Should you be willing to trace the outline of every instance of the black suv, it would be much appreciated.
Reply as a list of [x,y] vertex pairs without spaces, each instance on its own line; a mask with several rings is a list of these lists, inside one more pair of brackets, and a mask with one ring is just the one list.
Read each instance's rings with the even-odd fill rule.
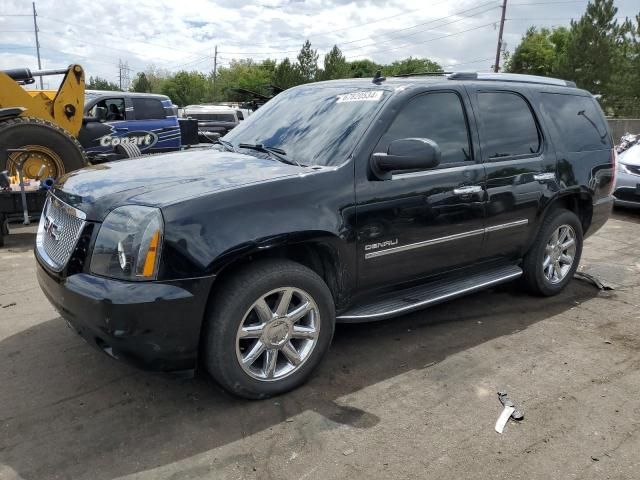
[[329,349],[335,322],[362,322],[389,318],[517,278],[528,291],[545,296],[557,294],[569,283],[578,265],[584,237],[598,230],[610,216],[615,157],[605,119],[592,95],[563,80],[502,74],[454,74],[437,76],[341,80],[297,86],[278,95],[219,141],[210,151],[181,152],[90,167],[63,177],[52,191],[44,210],[36,242],[39,282],[47,297],[80,335],[106,353],[156,371],[193,371],[198,360],[224,388],[243,397],[260,398],[290,390],[305,381]]

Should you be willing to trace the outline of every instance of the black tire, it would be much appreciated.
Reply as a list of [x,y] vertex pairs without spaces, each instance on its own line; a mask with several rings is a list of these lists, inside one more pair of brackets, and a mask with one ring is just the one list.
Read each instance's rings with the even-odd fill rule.
[[[203,340],[204,362],[209,373],[222,387],[231,393],[249,399],[261,399],[286,392],[297,387],[306,381],[325,355],[333,337],[335,322],[335,308],[331,292],[321,277],[307,267],[288,260],[266,260],[249,264],[225,279],[224,283],[212,296],[205,320],[206,324]],[[312,298],[319,312],[319,331],[313,347],[304,361],[289,374],[280,379],[262,380],[254,378],[244,370],[237,355],[237,337],[239,328],[247,313],[255,302],[272,290],[289,287],[303,290]],[[282,360],[282,354],[275,355]]]
[[60,159],[61,166],[62,172],[58,172],[56,176],[85,167],[87,163],[87,158],[83,149],[77,140],[65,130],[54,124],[40,119],[29,117],[18,117],[0,122],[0,171],[7,169],[7,155],[3,154],[6,149],[22,148],[28,145],[44,147],[54,152]]
[[[580,221],[574,213],[565,209],[557,209],[550,212],[544,220],[534,242],[529,251],[525,256],[522,264],[523,268],[522,285],[530,293],[542,296],[552,296],[561,292],[571,280],[579,264],[583,245],[583,233]],[[575,251],[572,263],[568,271],[560,281],[553,282],[548,279],[544,272],[543,263],[547,254],[547,245],[555,231],[563,226],[570,226],[575,235]]]

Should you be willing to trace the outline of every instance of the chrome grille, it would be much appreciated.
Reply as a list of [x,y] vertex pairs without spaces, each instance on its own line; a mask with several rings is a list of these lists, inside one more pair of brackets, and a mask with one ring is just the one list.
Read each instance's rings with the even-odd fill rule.
[[43,210],[37,235],[36,245],[39,256],[53,269],[59,271],[65,266],[73,251],[84,226],[86,217],[84,213],[64,203],[52,195],[49,195]]

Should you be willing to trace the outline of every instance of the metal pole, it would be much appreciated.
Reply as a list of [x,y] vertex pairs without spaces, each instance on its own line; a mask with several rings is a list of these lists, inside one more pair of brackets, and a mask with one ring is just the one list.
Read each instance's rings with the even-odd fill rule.
[[502,46],[502,42],[504,27],[505,18],[506,12],[507,0],[503,0],[502,9],[501,19],[500,23],[498,41],[497,46],[496,57],[494,65],[494,72],[497,73],[499,72],[500,57]]
[[[38,67],[39,70],[42,70],[40,52],[40,46],[39,41],[37,21],[36,19],[37,15],[36,11],[35,2],[32,2],[34,28],[36,44]],[[40,89],[43,90],[43,79],[40,75]]]
[[216,87],[217,65],[217,52],[218,48],[216,44],[214,51],[214,59],[213,78],[213,93],[214,97],[216,93],[215,89]]

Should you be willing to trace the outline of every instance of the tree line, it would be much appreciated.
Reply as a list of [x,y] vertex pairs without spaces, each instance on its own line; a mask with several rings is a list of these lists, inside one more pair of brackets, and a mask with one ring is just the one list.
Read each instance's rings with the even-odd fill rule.
[[640,13],[634,18],[620,21],[616,18],[618,11],[612,0],[595,0],[588,3],[586,10],[580,19],[572,21],[569,27],[544,28],[530,27],[512,54],[507,56],[506,71],[514,73],[532,74],[566,79],[576,82],[578,87],[583,88],[596,95],[605,111],[609,116],[630,117],[640,117]]
[[[206,74],[196,71],[181,71],[174,73],[152,66],[137,74],[129,90],[136,92],[159,93],[169,96],[176,105],[183,106],[191,104],[224,101],[240,101],[249,100],[247,93],[241,93],[238,89],[246,90],[269,96],[272,91],[271,86],[283,89],[310,82],[347,78],[360,78],[373,77],[379,69],[383,75],[393,75],[422,72],[442,72],[440,64],[428,59],[411,57],[395,61],[389,64],[379,64],[367,59],[348,62],[336,44],[325,56],[321,66],[318,65],[320,56],[307,39],[294,61],[288,58],[278,61],[271,59],[257,61],[250,58],[232,60],[229,65],[218,68],[215,82],[213,72]],[[97,77],[91,77],[87,85],[87,89],[108,90],[119,90],[118,85]]]
[[[569,27],[544,28],[530,27],[512,54],[504,52],[504,71],[562,78],[576,82],[577,86],[595,94],[609,116],[640,116],[640,12],[635,18],[618,21],[616,17],[618,12],[613,0],[591,0],[579,20],[572,20]],[[269,96],[273,86],[283,89],[310,82],[335,79],[372,77],[379,69],[385,76],[424,72],[443,72],[442,66],[430,59],[410,57],[387,64],[379,64],[367,59],[347,61],[337,44],[324,56],[320,65],[320,56],[307,39],[295,59],[257,61],[251,58],[232,60],[230,64],[219,68],[214,78],[213,72],[206,74],[196,71],[181,71],[174,73],[152,66],[136,75],[130,90],[137,92],[163,93],[179,106],[209,102],[249,100],[241,90],[246,90]],[[99,78],[90,78],[88,88],[111,90],[118,90],[118,86]]]

